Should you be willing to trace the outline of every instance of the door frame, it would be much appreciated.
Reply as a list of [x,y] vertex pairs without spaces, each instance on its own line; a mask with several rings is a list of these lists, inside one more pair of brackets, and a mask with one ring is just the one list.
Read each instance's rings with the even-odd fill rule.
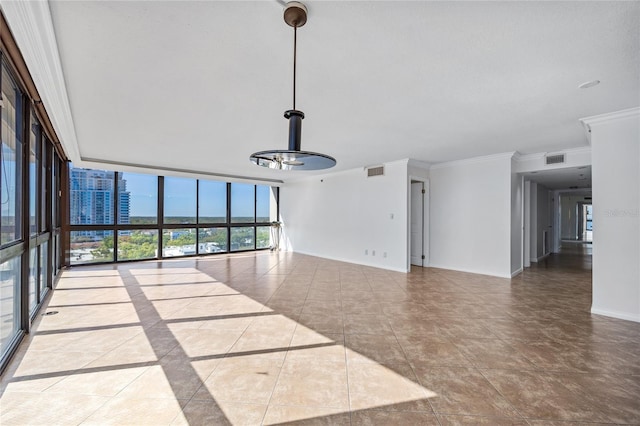
[[409,175],[407,190],[407,196],[408,200],[407,219],[407,272],[409,272],[411,268],[411,221],[412,217],[411,213],[412,209],[412,203],[411,188],[412,182],[422,182],[425,192],[423,199],[423,224],[422,228],[423,234],[423,255],[425,256],[423,262],[423,267],[428,267],[430,263],[429,224],[429,206],[430,190],[429,181],[427,178]]

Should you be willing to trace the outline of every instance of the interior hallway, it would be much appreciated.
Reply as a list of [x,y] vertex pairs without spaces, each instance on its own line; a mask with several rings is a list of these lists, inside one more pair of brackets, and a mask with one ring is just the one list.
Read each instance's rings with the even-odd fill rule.
[[295,254],[266,252],[76,268],[65,271],[44,312],[57,313],[39,318],[0,382],[1,425],[150,424],[354,424],[515,424],[532,425],[568,422],[640,424],[640,324],[590,315],[591,283],[590,256],[577,253],[575,244],[510,280],[445,270],[415,268],[409,275]]

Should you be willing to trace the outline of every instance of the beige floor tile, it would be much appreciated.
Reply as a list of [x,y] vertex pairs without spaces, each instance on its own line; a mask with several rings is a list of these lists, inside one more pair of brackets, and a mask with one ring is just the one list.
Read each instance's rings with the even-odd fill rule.
[[191,400],[184,408],[178,416],[171,424],[175,426],[188,426],[233,425],[244,426],[259,425],[264,417],[267,405],[231,403],[224,401],[213,403],[210,401]]
[[526,420],[520,419],[497,417],[466,416],[448,415],[450,416],[437,415],[441,426],[475,425],[505,426],[525,426],[529,424]]
[[461,338],[459,339],[454,339],[453,342],[460,352],[475,366],[481,368],[494,368],[511,369],[530,370],[536,367],[519,351],[515,347],[504,341],[497,339],[479,339]]
[[386,317],[382,315],[344,314],[344,334],[358,334],[393,335],[393,331]]
[[607,417],[604,413],[600,413],[596,407],[577,393],[570,390],[555,378],[553,374],[537,372],[526,372],[510,370],[483,370],[483,374],[491,383],[525,418],[532,419],[585,421],[606,421]]
[[101,353],[87,352],[68,352],[28,351],[25,353],[16,355],[16,359],[20,364],[12,366],[3,374],[2,379],[1,386],[11,391],[43,391],[58,382],[75,373],[89,364],[101,355]]
[[339,408],[300,406],[286,406],[270,405],[264,419],[264,424],[268,425],[289,424],[299,426],[346,426],[350,425],[350,413]]
[[416,381],[412,371],[407,365],[395,366],[384,366],[374,363],[349,363],[348,370],[350,405],[352,410],[381,409],[400,411],[432,411],[428,399],[436,396],[431,390],[424,388]]
[[119,393],[147,371],[150,367],[145,367],[123,368],[113,367],[115,368],[99,368],[94,371],[91,368],[81,369],[72,374],[50,387],[46,389],[46,393],[61,393],[111,397]]
[[384,411],[377,409],[370,409],[368,410],[356,411],[351,414],[351,425],[356,426],[376,426],[399,425],[430,425],[439,426],[438,421],[434,414],[427,412],[390,411]]
[[293,330],[281,334],[274,332],[268,333],[257,331],[245,331],[242,335],[229,350],[228,355],[233,357],[249,355],[255,355],[267,359],[278,360],[282,361],[285,357],[289,347],[293,334]]
[[100,408],[85,420],[81,425],[147,425],[152,426],[169,424],[180,414],[182,406],[186,405],[187,401],[179,401],[175,399],[129,398],[125,397],[114,397],[109,400]]
[[281,362],[274,360],[252,357],[239,357],[237,358],[227,358],[222,361],[193,397],[194,400],[206,400],[225,401],[258,404],[268,404],[281,369]]
[[197,373],[190,363],[155,365],[146,368],[146,370],[126,386],[117,396],[124,397],[135,398],[141,396],[148,398],[161,398],[190,399],[202,385],[204,381],[208,376],[202,377]]
[[261,424],[292,422],[296,424],[434,424],[434,409],[441,424],[527,424],[541,424],[640,423],[637,396],[640,392],[640,325],[591,315],[590,265],[577,255],[551,256],[511,280],[431,268],[413,268],[409,275],[296,254],[259,252],[101,267],[80,267],[64,272],[47,310],[58,310],[60,314],[37,318],[30,334],[0,381],[2,424],[78,424],[86,419],[95,424]]
[[298,325],[294,333],[286,358],[288,360],[311,360],[334,361],[343,362],[345,358],[344,336],[340,334],[339,335],[329,334],[322,334],[301,325]]
[[455,344],[447,339],[441,338],[430,338],[422,336],[416,337],[412,337],[400,335],[398,341],[410,363],[417,363],[425,365],[442,366],[460,366],[464,367],[471,366],[469,359],[457,348]]
[[4,426],[47,425],[74,425],[79,424],[102,406],[108,401],[107,397],[79,395],[72,395],[64,393],[56,394],[33,392],[5,392],[0,399],[0,423]]
[[228,352],[231,347],[236,343],[242,334],[242,332],[238,330],[233,331],[229,330],[203,329],[183,329],[174,331],[175,339],[178,344],[187,355],[192,358],[213,357],[221,357]]
[[504,397],[499,394],[492,385],[478,370],[471,368],[447,367],[433,367],[414,364],[416,375],[423,386],[437,395],[430,400],[434,411],[439,414],[462,414],[492,417],[519,417],[519,414]]
[[406,357],[395,336],[386,334],[381,335],[363,334],[346,334],[345,341],[347,359],[349,363],[360,362],[387,364],[400,364],[407,363]]
[[247,330],[249,332],[260,332],[268,335],[275,334],[285,334],[289,335],[293,333],[297,325],[297,322],[283,315],[277,313],[274,315],[268,315],[255,317],[253,321],[249,326]]
[[349,406],[349,401],[347,383],[346,365],[344,361],[340,362],[319,361],[312,363],[305,360],[287,360],[283,366],[271,399],[271,404],[332,407],[348,410]]

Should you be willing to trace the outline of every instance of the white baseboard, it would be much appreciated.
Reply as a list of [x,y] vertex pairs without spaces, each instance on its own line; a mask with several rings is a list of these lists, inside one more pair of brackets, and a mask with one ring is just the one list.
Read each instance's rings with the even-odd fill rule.
[[634,314],[624,313],[613,311],[604,310],[591,307],[591,313],[593,314],[605,316],[629,321],[638,322],[640,323],[640,314]]
[[406,273],[410,272],[405,268],[397,268],[392,266],[367,262],[351,259],[329,256],[311,252],[296,250],[288,250],[294,253],[317,257],[325,259],[338,261],[348,263],[388,270],[397,272]]
[[511,274],[502,274],[490,273],[485,271],[481,271],[463,268],[454,267],[446,265],[438,265],[433,263],[428,266],[430,267],[456,271],[476,274],[502,278],[511,278]]
[[511,273],[511,278],[513,278],[523,272],[523,267],[520,267],[519,269]]

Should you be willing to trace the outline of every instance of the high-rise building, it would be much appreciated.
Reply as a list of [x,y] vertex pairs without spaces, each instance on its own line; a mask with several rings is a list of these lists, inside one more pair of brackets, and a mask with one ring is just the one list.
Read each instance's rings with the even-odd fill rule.
[[[115,188],[115,172],[80,168],[72,168],[70,174],[70,224],[77,225],[114,224],[113,199]],[[118,221],[122,224],[130,224],[130,195],[126,187],[126,180],[118,173]],[[92,237],[103,237],[103,231],[83,231],[81,235]]]

